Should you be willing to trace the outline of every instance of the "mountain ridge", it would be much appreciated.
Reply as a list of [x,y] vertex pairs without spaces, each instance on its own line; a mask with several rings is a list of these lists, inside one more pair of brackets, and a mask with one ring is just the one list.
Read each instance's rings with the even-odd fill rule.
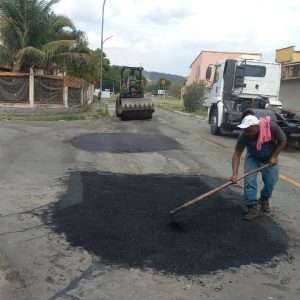
[[174,84],[183,84],[186,78],[183,76],[173,74],[165,73],[154,71],[150,71],[144,70],[143,75],[148,79],[146,80],[156,82],[163,78],[164,79],[171,81]]

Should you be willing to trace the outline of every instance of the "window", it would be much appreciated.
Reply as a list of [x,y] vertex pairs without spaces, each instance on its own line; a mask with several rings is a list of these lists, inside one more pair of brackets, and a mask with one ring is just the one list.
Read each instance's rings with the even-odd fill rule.
[[207,69],[206,74],[206,80],[209,81],[211,80],[212,72],[212,68],[210,65]]
[[234,87],[237,88],[243,87],[244,85],[244,78],[247,77],[265,77],[266,73],[266,67],[264,66],[254,65],[250,65],[242,64],[236,68],[235,79]]
[[219,81],[219,66],[218,66],[215,71],[214,77],[214,81],[213,82],[215,83]]
[[242,65],[242,66],[244,70],[244,76],[255,77],[265,77],[266,73],[266,68],[265,66],[253,65]]
[[300,66],[298,65],[293,65],[295,66],[291,66],[291,77],[299,77],[300,73]]
[[244,83],[245,70],[245,66],[238,66],[236,69],[234,84],[235,89],[236,88],[240,88],[243,87]]

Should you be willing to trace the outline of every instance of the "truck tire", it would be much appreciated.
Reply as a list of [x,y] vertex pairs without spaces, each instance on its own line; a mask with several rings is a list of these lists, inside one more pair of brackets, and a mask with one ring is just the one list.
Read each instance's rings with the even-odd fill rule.
[[211,114],[210,124],[210,128],[211,134],[216,135],[221,135],[221,131],[219,126],[218,128],[218,110],[215,108],[214,108]]

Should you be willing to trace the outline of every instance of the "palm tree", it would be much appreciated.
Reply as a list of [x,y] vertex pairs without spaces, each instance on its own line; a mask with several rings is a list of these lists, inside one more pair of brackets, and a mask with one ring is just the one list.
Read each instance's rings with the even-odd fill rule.
[[67,60],[84,59],[87,61],[89,53],[86,40],[84,34],[76,29],[72,21],[68,18],[64,16],[54,14],[52,10],[53,5],[61,0],[0,0],[0,32],[2,43],[0,47],[0,64],[10,65],[19,70],[25,71],[31,67],[42,68],[47,72],[51,72],[58,68],[67,68]]

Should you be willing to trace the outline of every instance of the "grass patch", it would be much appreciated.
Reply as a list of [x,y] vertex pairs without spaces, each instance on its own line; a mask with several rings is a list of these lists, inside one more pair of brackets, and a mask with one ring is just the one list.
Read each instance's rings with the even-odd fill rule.
[[83,106],[76,111],[57,111],[49,109],[38,110],[33,112],[11,112],[0,113],[0,120],[26,121],[71,121],[88,120],[97,119],[106,116],[109,114],[107,105],[104,103],[93,103],[95,104]]
[[155,105],[156,106],[163,109],[171,111],[177,110],[180,111],[184,111],[184,109],[182,101],[180,99],[172,98],[169,97],[165,99],[166,98],[158,97],[153,97],[153,101]]
[[153,101],[156,107],[166,110],[171,111],[178,111],[188,113],[193,116],[201,117],[206,118],[207,116],[207,109],[205,108],[198,110],[194,112],[186,112],[185,107],[184,109],[183,101],[179,99],[169,97],[165,99],[160,97],[153,97]]
[[198,110],[194,112],[190,112],[190,114],[195,116],[199,117],[199,116],[204,118],[205,119],[207,118],[208,114],[207,109],[205,108],[201,109],[203,110]]

